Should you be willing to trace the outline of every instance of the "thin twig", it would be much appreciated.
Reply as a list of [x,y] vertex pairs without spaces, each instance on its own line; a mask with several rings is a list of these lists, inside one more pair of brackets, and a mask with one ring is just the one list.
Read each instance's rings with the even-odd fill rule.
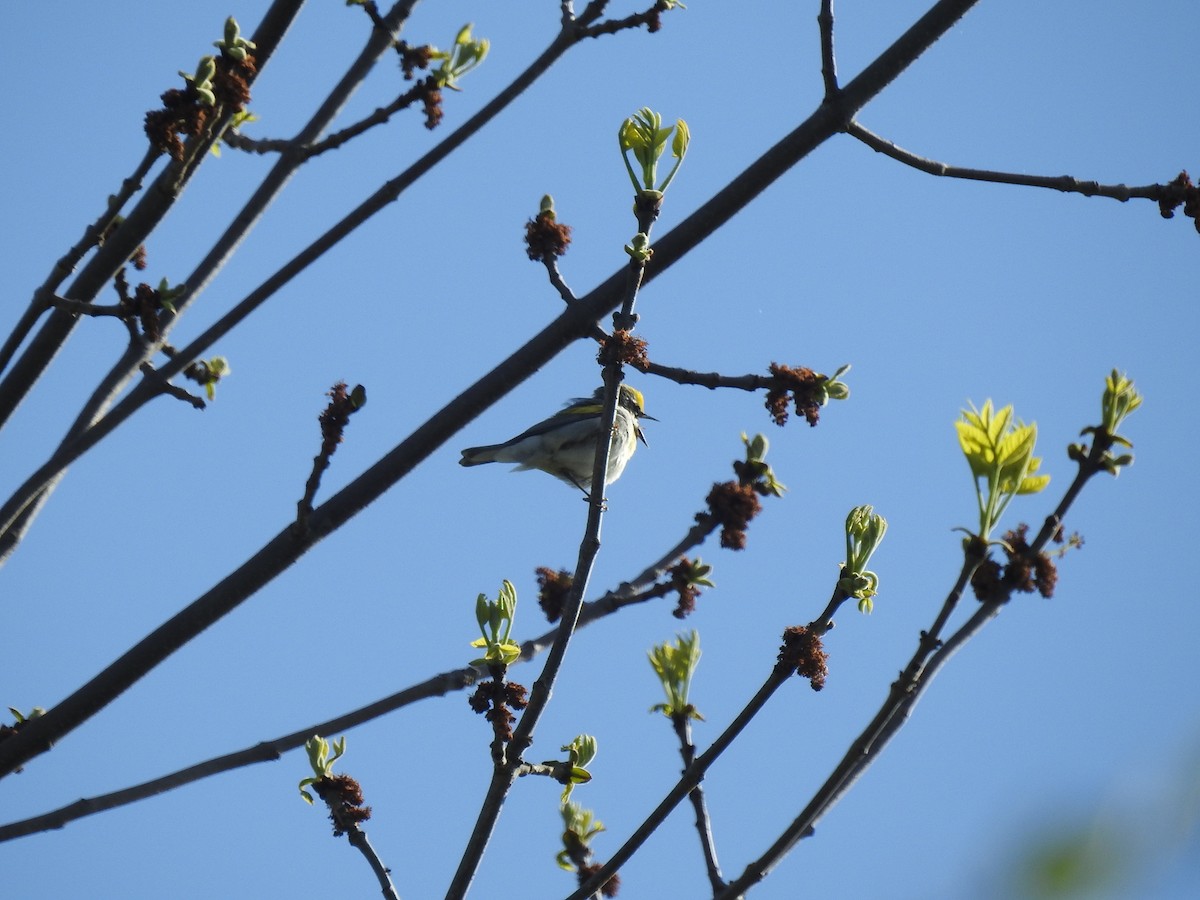
[[718,372],[702,372],[650,362],[642,370],[648,374],[653,374],[670,380],[682,385],[690,384],[715,389],[720,387],[737,389],[753,392],[778,386],[777,377],[770,375],[747,374],[734,376],[722,374]]
[[[171,162],[163,170],[117,229],[113,230],[75,278],[65,296],[79,300],[93,300],[172,208],[188,180],[232,117],[232,110],[225,110],[198,138],[188,138],[184,162]],[[27,395],[73,330],[79,319],[72,314],[54,311],[47,319],[0,381],[0,426],[6,423],[17,406]],[[303,5],[303,0],[275,0],[254,35],[256,50],[255,57],[259,76],[288,27]]]
[[[317,259],[394,200],[511,103],[579,39],[574,29],[568,29],[555,38],[547,49],[488,104],[408,168],[377,191],[264,282],[158,370],[163,379],[173,378],[193,359],[201,358],[206,351]],[[159,393],[140,384],[107,413],[99,415],[129,376],[129,371],[114,369],[102,382],[51,459],[29,478],[0,510],[0,542],[15,517],[63,470]],[[190,304],[244,235],[237,225],[249,226],[239,218],[210,252],[175,303],[180,314]],[[268,202],[291,174],[283,157],[246,206],[256,216],[263,211],[259,203]],[[328,102],[322,107],[340,108],[341,98],[335,103]],[[164,322],[164,335],[177,318]],[[0,383],[0,401],[4,392]]]
[[377,126],[387,123],[396,113],[405,109],[421,99],[430,89],[429,84],[423,79],[386,106],[378,108],[362,119],[318,141],[311,143],[303,143],[298,139],[256,139],[235,132],[224,136],[225,143],[236,149],[258,154],[273,153],[293,153],[297,165],[329,151],[339,148],[350,140]]
[[[606,506],[604,492],[612,441],[600,438],[596,443],[586,525],[580,545],[570,593],[562,610],[558,632],[507,749],[507,756],[496,766],[475,824],[447,894],[447,900],[457,900],[466,896],[482,858],[524,753],[532,743],[535,729],[548,704],[572,637],[577,627],[587,588],[600,544],[601,527]],[[599,436],[611,435],[615,424],[619,398],[619,388],[623,375],[621,361],[613,360],[604,367],[604,401],[599,424]],[[628,277],[621,315],[628,319],[630,329],[634,320],[633,311],[644,265],[644,260],[635,275]],[[651,224],[643,223],[642,229],[648,234]]]
[[1094,181],[1082,181],[1070,176],[1041,176],[955,166],[922,157],[901,148],[869,130],[855,120],[847,125],[847,133],[873,149],[911,167],[935,176],[1051,189],[1066,193],[1077,193],[1086,196],[1101,196],[1125,202],[1131,199],[1149,199],[1157,202],[1168,198],[1172,189],[1169,185],[1155,184],[1133,187],[1122,184],[1104,185]]
[[[0,842],[38,832],[62,827],[71,821],[148,798],[203,779],[252,764],[277,760],[287,751],[301,747],[312,735],[341,733],[381,717],[420,700],[441,696],[470,687],[487,674],[483,669],[468,666],[435,675],[425,681],[330,720],[306,726],[289,734],[211,759],[147,782],[107,794],[81,800],[38,816],[0,826]],[[682,539],[636,576],[599,598],[584,605],[580,613],[576,630],[630,606],[663,596],[654,586],[676,560],[690,549],[699,545],[717,529],[719,523],[710,515],[701,515]],[[558,632],[557,626],[538,637],[527,640],[522,644],[519,662],[527,662],[549,648]]]
[[565,900],[584,900],[609,880],[657,829],[670,813],[700,784],[708,770],[762,709],[770,698],[793,674],[792,668],[777,664],[768,678],[747,704],[708,749],[697,758],[654,810],[605,864]]
[[[816,825],[879,756],[890,740],[909,718],[914,707],[937,673],[964,644],[1000,613],[1008,599],[985,602],[943,645],[939,638],[940,632],[981,559],[968,553],[955,584],[949,593],[931,630],[921,633],[916,652],[897,680],[891,685],[887,698],[870,723],[852,744],[833,772],[804,809],[764,854],[747,866],[745,872],[714,900],[729,900],[739,896],[767,876],[801,839],[812,834]],[[1058,529],[1058,525],[1086,482],[1101,470],[1098,464],[1106,448],[1098,439],[1062,499],[1027,552],[1034,555],[1040,552]]]
[[123,318],[130,315],[129,310],[119,304],[109,304],[103,305],[56,296],[50,300],[50,307],[66,312],[81,316],[100,317],[114,317]]
[[360,5],[376,29],[386,35],[391,45],[395,47],[396,41],[393,33],[394,27],[392,23],[380,15],[375,0],[366,0]]
[[192,765],[152,780],[113,792],[79,800],[41,815],[0,826],[0,842],[43,831],[60,828],[72,821],[149,798],[206,778],[257,763],[278,761],[285,752],[302,747],[315,734],[341,733],[418,701],[461,690],[475,683],[481,672],[469,666],[436,675],[424,681],[361,708],[326,721],[311,725],[286,735]]
[[[578,299],[565,282],[559,270],[556,258],[550,253],[544,255],[542,261],[547,271],[549,280],[558,292],[562,300],[569,306],[574,303],[579,303]],[[596,323],[590,330],[590,337],[598,342],[602,342],[608,337],[608,333]]]
[[545,254],[542,260],[547,272],[549,280],[558,292],[562,300],[569,305],[578,302],[577,298],[565,282],[559,270],[556,258],[550,254]]
[[[160,337],[164,340],[181,315],[203,291],[288,181],[303,159],[284,154],[186,281],[185,294],[175,299],[176,315],[163,319]],[[131,344],[98,384],[75,418],[56,454],[94,424],[109,407],[119,392],[154,354],[155,345]],[[311,141],[321,134],[392,43],[392,37],[374,31],[363,50],[299,134],[298,141]],[[14,552],[37,512],[46,501],[49,489],[61,479],[64,465],[54,479],[38,490],[11,527],[0,529],[0,565]],[[397,29],[407,19],[416,0],[401,0],[387,13],[386,22]],[[269,11],[259,31],[267,30],[276,15]],[[269,44],[259,46],[259,55],[271,53]],[[150,392],[145,399],[152,399],[155,394]]]
[[[0,773],[9,773],[75,729],[183,645],[279,575],[320,539],[338,528],[410,472],[468,422],[535,373],[622,301],[627,276],[624,266],[465,390],[313,513],[307,539],[297,540],[289,526],[216,586],[120,657],[106,670],[0,745]],[[824,104],[655,244],[655,267],[647,275],[648,282],[676,263],[802,159],[840,130],[842,120],[878,94],[979,0],[942,0],[842,90],[837,104]],[[45,485],[82,454],[102,440],[154,394],[141,385],[85,433],[62,448],[26,482],[0,512],[0,530],[8,525]],[[308,258],[341,240],[345,220],[244,300],[220,328],[211,329],[179,355],[197,358],[196,348],[224,333],[312,260]],[[162,373],[176,374],[184,364],[170,359]]]
[[[726,885],[718,863],[710,816],[706,806],[702,785],[698,784],[688,795],[695,813],[695,823],[705,861],[706,869],[714,895],[720,892]],[[685,772],[694,763],[696,754],[692,740],[690,719],[687,714],[677,712],[670,718],[680,744],[680,752]]]
[[161,379],[155,379],[153,369],[147,362],[142,365],[146,375],[154,381],[160,394],[165,395],[189,404],[199,411],[206,408],[205,401],[184,388]]
[[389,900],[400,900],[398,892],[390,877],[390,870],[382,861],[378,854],[370,843],[366,832],[356,825],[347,829],[346,833],[349,843],[353,846],[364,856],[376,877],[383,896]]
[[313,458],[313,466],[305,485],[304,494],[297,504],[296,528],[303,530],[313,509],[312,504],[320,485],[322,474],[329,468],[332,456],[343,439],[350,417],[359,410],[366,399],[366,392],[360,384],[348,392],[346,382],[338,381],[327,394],[331,400],[318,417],[322,439],[319,453]]
[[839,90],[835,55],[834,50],[834,31],[833,4],[832,0],[821,0],[821,6],[817,19],[820,37],[821,59],[821,71],[824,87],[824,94],[826,102],[834,100]]
[[[566,900],[583,900],[589,891],[596,891],[633,855],[683,799],[701,784],[708,770],[762,709],[773,694],[792,675],[798,672],[795,659],[788,654],[786,642],[768,679],[747,705],[708,749],[686,767],[679,781],[606,864],[584,883],[577,892],[569,896]],[[805,628],[796,631],[809,631],[818,638],[832,626],[832,615],[847,597],[839,586],[835,586],[831,599],[823,612]],[[730,892],[723,882],[715,887],[714,896],[726,897]],[[712,862],[715,869],[715,851]],[[814,681],[814,689],[820,689]]]
[[[888,697],[871,722],[853,743],[843,758],[802,814],[795,819],[766,853],[746,867],[745,871],[713,900],[739,897],[751,886],[764,879],[801,838],[811,835],[819,815],[814,813],[827,809],[862,769],[857,765],[861,758],[870,754],[878,737],[907,693],[915,684],[927,658],[939,645],[937,633],[932,630],[921,633],[917,650],[902,674],[890,687]],[[942,610],[953,608],[979,560],[967,560],[961,569],[955,584],[942,605]]]
[[[609,19],[593,25],[588,25],[582,32],[583,36],[594,38],[645,25],[656,26],[662,11],[655,2],[645,11],[633,14],[621,19]],[[598,7],[602,10],[606,3],[591,3],[581,16],[579,21],[583,22],[587,13],[592,7]]]
[[57,287],[75,268],[84,255],[96,245],[127,201],[141,189],[144,178],[160,154],[153,148],[149,148],[132,174],[124,179],[118,192],[108,198],[105,209],[97,219],[85,229],[83,236],[55,265],[43,284],[36,290],[29,306],[0,349],[0,374],[4,371],[42,313],[55,306]]

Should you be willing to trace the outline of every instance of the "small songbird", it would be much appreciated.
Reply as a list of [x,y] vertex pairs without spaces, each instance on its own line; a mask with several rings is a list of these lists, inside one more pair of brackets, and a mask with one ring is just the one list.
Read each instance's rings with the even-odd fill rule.
[[[600,426],[604,388],[600,388],[589,398],[575,398],[564,409],[504,443],[462,450],[461,466],[471,466],[494,462],[517,463],[516,471],[535,469],[547,472],[589,494]],[[633,455],[638,441],[646,442],[638,423],[639,419],[655,419],[645,414],[641,391],[621,383],[611,440],[605,486],[616,481]]]

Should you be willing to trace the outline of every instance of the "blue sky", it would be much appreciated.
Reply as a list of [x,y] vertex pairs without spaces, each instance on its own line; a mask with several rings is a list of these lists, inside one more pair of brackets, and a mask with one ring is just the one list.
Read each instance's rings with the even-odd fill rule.
[[[608,588],[635,574],[687,531],[712,482],[727,479],[743,432],[765,432],[786,499],[766,504],[743,554],[703,547],[716,583],[690,620],[705,650],[692,698],[706,716],[695,737],[703,749],[767,677],[783,628],[818,615],[837,575],[846,511],[871,502],[891,526],[873,565],[883,581],[873,616],[844,610],[827,642],[831,674],[823,693],[789,683],[706,781],[722,867],[733,877],[790,822],[879,705],[953,581],[976,501],[951,425],[962,406],[990,398],[1038,424],[1048,493],[1015,501],[1004,524],[1040,523],[1075,474],[1064,447],[1098,419],[1102,379],[1114,366],[1130,373],[1147,399],[1127,425],[1136,465],[1088,486],[1067,523],[1087,544],[1062,560],[1055,598],[1021,597],[945,668],[882,758],[753,897],[1012,897],[1007,877],[1027,842],[1089,820],[1129,822],[1146,865],[1111,896],[1172,898],[1197,879],[1196,827],[1162,831],[1197,780],[1200,726],[1192,681],[1200,621],[1185,576],[1193,559],[1194,440],[1197,233],[1188,219],[1161,220],[1154,205],[934,178],[900,166],[843,135],[824,145],[639,297],[640,331],[658,363],[729,374],[763,372],[772,360],[830,372],[849,361],[851,400],[825,408],[819,428],[773,426],[755,397],[630,376],[658,421],[610,497],[594,586]],[[575,236],[562,273],[581,294],[620,268],[634,221],[614,134],[621,119],[643,105],[689,121],[693,142],[657,225],[660,237],[814,109],[821,97],[815,3],[763,2],[729,11],[701,1],[667,17],[663,32],[614,35],[578,46],[485,132],[298,278],[217,347],[234,369],[204,413],[162,399],[75,465],[0,579],[8,641],[0,658],[1,705],[51,706],[272,538],[291,519],[318,442],[315,418],[333,380],[366,384],[369,395],[321,488],[327,498],[559,312],[561,301],[520,245],[523,224],[549,191]],[[586,510],[570,490],[541,474],[459,468],[457,448],[501,440],[599,383],[591,345],[567,349],[360,515],[55,748],[0,784],[0,824],[144,780],[323,720],[470,660],[474,597],[511,578],[520,592],[517,637],[540,635],[533,569],[572,565]],[[1026,1],[982,4],[860,114],[863,125],[916,152],[958,165],[1142,185],[1200,168],[1192,5],[1179,0],[1132,5]],[[8,42],[0,103],[6,208],[3,320],[8,324],[144,152],[141,117],[216,40],[230,11],[252,32],[267,3],[160,5],[130,0],[63,11],[6,3],[0,17]],[[372,896],[368,869],[295,794],[307,762],[299,752],[0,847],[12,897]],[[501,89],[553,36],[557,4],[422,3],[404,36],[445,46],[465,21],[493,43],[490,57],[446,103],[444,130],[430,134],[410,115],[306,166],[174,334],[183,344]],[[680,766],[645,652],[680,629],[665,603],[631,610],[581,631],[529,758],[548,759],[581,730],[599,736],[594,782],[576,793],[610,828],[594,845],[603,859],[658,801]],[[347,763],[376,811],[368,831],[406,897],[440,896],[455,865],[488,777],[487,727],[459,695],[424,702],[350,732]],[[285,136],[297,129],[360,47],[362,17],[329,0],[310,5],[254,89],[252,135]],[[39,464],[123,346],[122,327],[86,321],[0,437],[3,495]],[[147,281],[183,280],[270,163],[228,150],[207,163],[150,245]],[[565,897],[573,879],[555,868],[558,786],[526,779],[517,785],[480,873],[477,893],[521,879],[524,897]],[[689,811],[680,810],[624,871],[626,897],[703,896],[707,885]],[[838,62],[846,82],[926,9],[924,2],[838,3]],[[346,123],[391,100],[399,77],[384,63],[347,108]],[[539,664],[512,673],[530,685]]]

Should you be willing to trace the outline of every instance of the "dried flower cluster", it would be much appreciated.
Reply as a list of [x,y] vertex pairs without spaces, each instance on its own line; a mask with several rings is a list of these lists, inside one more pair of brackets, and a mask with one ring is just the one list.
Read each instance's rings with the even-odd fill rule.
[[1200,231],[1200,186],[1193,185],[1188,174],[1184,169],[1177,177],[1167,184],[1168,195],[1159,200],[1160,212],[1163,218],[1173,218],[1177,207],[1182,206],[1184,215],[1192,219],[1197,230]]
[[330,809],[329,817],[333,824],[333,835],[337,837],[357,829],[359,825],[371,818],[371,807],[363,805],[364,797],[359,783],[348,774],[323,776],[312,783],[312,788]]
[[571,226],[557,222],[553,212],[544,211],[527,221],[525,231],[525,241],[529,260],[540,261],[556,259],[565,254],[571,242]]
[[523,685],[513,682],[505,682],[495,679],[490,679],[479,684],[474,692],[468,699],[469,704],[476,713],[483,714],[493,727],[497,741],[503,744],[511,740],[513,735],[512,727],[515,721],[511,708],[522,710],[527,706],[527,690]]
[[783,635],[783,642],[778,657],[778,663],[794,671],[800,676],[808,679],[813,690],[820,691],[824,686],[828,672],[827,667],[828,654],[824,652],[820,636],[802,626],[793,626],[786,629]]
[[788,406],[791,399],[797,415],[803,415],[810,426],[818,424],[822,393],[820,389],[824,378],[805,366],[794,368],[772,362],[768,368],[776,384],[767,393],[765,404],[774,422],[782,427],[789,418]]
[[561,612],[570,592],[573,581],[573,575],[566,570],[560,570],[556,572],[547,567],[539,567],[536,571],[537,581],[539,589],[538,602],[548,622],[553,623],[559,619]]
[[616,329],[601,344],[597,357],[598,363],[602,365],[617,363],[629,365],[643,372],[647,371],[649,364],[646,352],[648,342],[624,329]]
[[161,95],[163,106],[159,109],[147,111],[144,121],[144,130],[152,145],[178,162],[184,159],[183,138],[199,137],[216,109],[231,114],[241,111],[250,100],[250,83],[256,72],[254,57],[247,52],[240,61],[223,54],[214,58],[215,72],[211,80],[211,93],[217,105],[207,104],[192,80],[182,89],[169,89]]
[[[1022,523],[1014,530],[1007,532],[1003,539],[1003,549],[1008,561],[1002,565],[989,557],[978,566],[971,579],[971,584],[977,598],[982,602],[1004,603],[1008,600],[1013,591],[1031,593],[1036,590],[1041,596],[1048,598],[1052,596],[1057,580],[1057,571],[1055,563],[1046,552],[1032,554],[1026,539],[1028,525]],[[1055,539],[1062,541],[1061,528]]]

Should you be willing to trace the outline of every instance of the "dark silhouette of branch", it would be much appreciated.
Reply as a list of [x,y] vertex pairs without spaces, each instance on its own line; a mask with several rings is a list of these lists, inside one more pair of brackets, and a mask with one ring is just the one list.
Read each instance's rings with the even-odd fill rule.
[[59,259],[45,281],[35,292],[30,304],[0,349],[0,373],[4,372],[19,348],[43,313],[65,300],[54,295],[57,288],[70,274],[90,249],[95,247],[127,201],[142,188],[143,180],[160,155],[156,149],[149,148],[131,176],[124,179],[118,192],[108,198],[104,212],[86,228],[80,240]]
[[[507,749],[506,757],[496,765],[481,809],[447,894],[448,899],[465,897],[481,861],[507,795],[513,784],[524,753],[532,743],[535,730],[548,704],[572,637],[577,627],[587,588],[600,545],[600,533],[606,502],[603,496],[611,447],[610,440],[598,440],[592,474],[587,520],[580,546],[570,593],[561,613],[558,632]],[[611,434],[616,420],[620,382],[623,378],[622,360],[613,358],[604,365],[603,380],[605,386],[603,410],[600,417],[600,434]],[[632,329],[636,299],[646,264],[645,258],[628,263],[626,289],[620,311],[613,316]],[[649,234],[653,224],[648,220],[640,224],[644,233]]]
[[1130,188],[1124,184],[1104,185],[1094,181],[1082,181],[1070,176],[1041,176],[970,168],[955,166],[922,157],[905,150],[877,135],[855,121],[847,125],[847,133],[873,149],[909,166],[935,176],[1053,189],[1062,192],[1105,197],[1125,202],[1131,199],[1147,199],[1159,202],[1172,199],[1173,188],[1169,185],[1155,184]]
[[[1134,197],[1169,203],[1179,192],[1173,185],[1130,187],[948,166],[907,152],[858,124],[854,116],[974,5],[977,0],[937,0],[920,20],[844,88],[839,85],[835,56],[832,0],[821,0],[818,18],[824,100],[819,108],[654,246],[653,266],[625,265],[581,299],[570,290],[552,258],[544,259],[549,278],[568,308],[318,508],[311,507],[332,446],[318,456],[296,518],[240,566],[43,715],[24,719],[0,741],[0,778],[49,749],[198,634],[233,610],[414,469],[464,426],[577,340],[610,338],[597,322],[615,308],[614,333],[632,327],[637,289],[677,262],[815,148],[842,131],[898,161],[933,175],[1047,188],[1126,201]],[[385,20],[371,2],[366,9],[376,29],[361,56],[298,138],[288,141],[254,141],[232,134],[230,145],[282,154],[275,167],[194,272],[171,315],[162,314],[163,336],[143,339],[123,308],[92,304],[110,278],[122,279],[135,237],[152,233],[227,123],[219,122],[189,146],[183,162],[169,164],[112,240],[101,237],[121,208],[137,192],[155,157],[149,154],[101,216],[50,273],[0,352],[0,427],[14,410],[82,316],[120,315],[131,329],[131,343],[87,401],[55,453],[0,508],[0,564],[14,550],[67,467],[163,393],[203,406],[203,402],[170,382],[311,264],[390,203],[502,110],[579,40],[644,25],[655,31],[664,2],[622,19],[600,20],[607,2],[593,0],[577,18],[562,0],[563,30],[528,69],[455,132],[378,190],[271,276],[182,351],[173,352],[164,337],[185,307],[198,298],[295,170],[307,159],[380,125],[417,96],[416,89],[348,128],[319,139],[358,83],[396,40],[394,31],[416,3],[399,2]],[[963,568],[879,710],[816,794],[766,851],[733,882],[723,880],[701,785],[709,769],[798,667],[785,646],[763,685],[708,750],[697,756],[686,716],[674,721],[684,763],[682,777],[608,862],[585,876],[569,900],[595,895],[686,797],[691,801],[714,899],[739,897],[768,876],[865,772],[904,724],[942,666],[1003,609],[1012,594],[984,598],[962,626],[942,639],[988,549],[966,541]],[[511,741],[496,743],[493,776],[447,896],[465,897],[516,777],[559,772],[564,764],[534,766],[524,760],[575,632],[592,620],[670,591],[657,581],[671,561],[720,526],[713,514],[703,514],[682,542],[635,579],[593,603],[583,603],[599,546],[608,445],[601,440],[574,578],[558,627],[522,645],[521,661],[549,650],[530,703]],[[441,674],[336,719],[137,785],[0,827],[0,842],[48,829],[234,768],[278,758],[316,734],[342,731],[421,699],[461,690],[488,674],[470,665]],[[1100,433],[1077,476],[1025,554],[1031,562],[1060,530],[1063,518],[1089,478],[1105,468]],[[638,368],[682,383],[753,390],[776,387],[776,376],[728,376],[649,364]],[[255,36],[269,51],[300,7],[296,0],[278,0]],[[344,831],[369,862],[386,896],[397,896],[387,870],[357,825]],[[820,641],[846,597],[838,588],[820,616],[798,631],[813,638],[824,669]],[[621,365],[605,366],[605,421],[612,426]],[[62,297],[56,289],[97,242],[100,247]],[[18,360],[17,353],[46,313],[47,320]],[[116,399],[140,370],[143,377],[119,403]],[[160,351],[168,358],[158,369],[150,363]]]
[[[832,796],[838,796],[852,773],[862,771],[856,767],[860,755],[869,752],[875,738],[891,717],[897,703],[902,702],[906,686],[913,684],[925,661],[939,646],[938,632],[935,625],[930,631],[921,633],[917,651],[901,676],[892,686],[883,707],[869,725],[852,745],[822,789],[822,793],[828,789]],[[763,856],[746,867],[742,874],[713,899],[728,900],[741,896],[751,886],[761,881],[801,838],[811,835],[818,816],[801,814]],[[970,557],[964,564],[954,585],[939,611],[938,621],[943,621],[957,603],[979,559]],[[818,806],[822,809],[828,808],[824,800],[819,803],[815,798],[805,813]]]
[[399,900],[399,895],[390,877],[390,870],[382,861],[377,852],[371,844],[365,832],[358,825],[348,829],[346,833],[349,843],[357,849],[367,861],[379,884],[383,896],[392,900]]
[[670,813],[700,784],[711,765],[718,759],[763,708],[771,697],[794,673],[793,669],[777,663],[768,678],[725,730],[704,753],[699,756],[655,809],[630,837],[588,881],[568,896],[567,900],[586,900],[612,876],[654,832]]
[[[322,537],[338,528],[401,479],[466,424],[546,364],[622,301],[628,276],[624,266],[451,401],[412,434],[313,513],[307,534],[297,538],[289,526],[218,584],[140,642],[83,687],[0,746],[0,773],[9,773],[80,725],[193,637],[228,613],[280,574]],[[884,88],[974,5],[977,0],[941,0],[840,93],[838,103],[826,103],[654,245],[654,265],[645,273],[647,282],[677,262],[806,155],[838,131],[841,122]],[[160,376],[168,379],[238,321],[375,210],[377,204],[390,202],[390,191],[405,186],[398,178],[385,193],[377,193],[252,293],[233,311],[161,368]],[[0,511],[0,531],[5,530],[41,487],[133,413],[154,391],[143,382],[84,434],[59,450]],[[552,63],[573,38],[559,35],[540,59],[509,88],[513,93],[535,77],[535,66]],[[461,133],[493,108],[508,102],[503,93],[460,129]],[[412,179],[432,163],[429,154],[409,170]]]
[[[998,613],[1007,600],[985,602],[943,646],[939,635],[983,555],[970,551],[930,630],[921,632],[916,653],[892,687],[880,711],[852,745],[818,793],[766,853],[746,867],[742,875],[714,895],[715,900],[733,900],[764,879],[801,839],[811,835],[818,820],[828,811],[878,755],[909,715],[935,674],[956,651]],[[707,771],[731,741],[730,728],[684,772],[678,783],[601,869],[567,899],[582,900],[599,887],[628,860],[692,789],[699,785]],[[1106,448],[1098,440],[1077,476],[1027,552],[1032,556],[1040,552],[1058,529],[1058,525],[1087,480],[1102,469],[1098,464]],[[777,665],[769,680],[734,722],[740,731],[793,670]],[[807,627],[819,636],[831,627],[833,615],[846,597],[838,589],[824,612]]]
[[[718,862],[710,818],[705,801],[702,785],[698,784],[688,795],[693,807],[696,827],[705,861],[706,870],[714,895],[718,894],[726,885]],[[690,718],[685,714],[676,713],[670,717],[680,745],[680,751],[685,771],[695,763],[696,751],[692,739]]]
[[683,385],[689,384],[714,389],[720,387],[737,389],[750,392],[769,389],[780,386],[778,378],[772,374],[762,375],[752,373],[741,375],[727,375],[717,372],[698,372],[693,370],[664,365],[650,361],[642,370],[648,374],[653,374]]
[[375,28],[382,32],[392,39],[392,46],[396,45],[392,34],[394,26],[379,13],[378,7],[374,0],[366,0],[359,5],[371,21]]
[[[64,296],[74,300],[91,301],[108,284],[137,248],[164,218],[232,116],[228,109],[221,118],[206,129],[199,139],[189,140],[184,159],[169,163],[118,228],[109,235],[97,252],[85,265]],[[69,313],[53,311],[0,382],[0,428],[4,424],[44,371],[72,331],[78,319]],[[303,0],[275,0],[254,35],[258,73],[262,71],[288,27],[303,5]]]
[[372,113],[355,123],[311,144],[303,144],[294,139],[254,139],[236,132],[225,135],[225,143],[236,149],[258,154],[290,152],[299,160],[306,161],[326,152],[337,148],[375,127],[387,123],[394,115],[418,102],[431,89],[427,81],[423,80],[401,94],[387,106],[378,108]]
[[[438,145],[381,188],[291,260],[158,370],[158,378],[169,380],[185,368],[189,361],[201,356],[293,278],[390,203],[504,109],[545,72],[567,50],[587,35],[582,24],[575,24],[561,30],[544,52],[497,96]],[[160,392],[143,381],[102,417],[90,423],[82,432],[74,428],[48,461],[24,483],[0,510],[0,561],[12,552],[12,527],[27,506],[36,506],[38,494],[62,476],[62,471]],[[177,308],[185,308],[200,286],[189,283],[188,289],[177,303]],[[592,3],[584,13],[595,19],[605,4]],[[105,390],[124,377],[115,371],[101,388]],[[75,422],[78,427],[88,415],[87,411]],[[231,253],[233,244],[220,246]],[[0,403],[3,399],[3,387],[0,383]],[[207,258],[214,259],[217,248]],[[581,307],[580,316],[588,313]],[[99,400],[99,391],[92,400]]]
[[[184,293],[175,299],[176,314],[161,321],[161,337],[164,341],[178,319],[216,275],[304,160],[301,155],[284,153],[187,280]],[[59,449],[81,435],[101,416],[132,377],[149,363],[160,343],[132,342],[112,368],[100,381],[70,427]],[[374,30],[364,48],[300,132],[297,141],[313,141],[325,130],[393,42],[390,31]],[[49,489],[60,480],[65,465],[38,490],[10,529],[0,529],[0,564],[9,557],[27,531],[37,512],[47,499]],[[416,0],[400,0],[384,19],[390,29],[398,28],[409,16]]]
[[[74,803],[43,815],[0,827],[0,841],[62,826],[75,819],[138,801],[219,773],[255,763],[278,760],[285,751],[301,747],[314,734],[333,734],[343,732],[420,700],[468,688],[487,672],[468,666],[439,674],[390,696],[330,720],[301,728],[288,735],[206,761],[140,785]],[[584,605],[580,612],[577,629],[628,607],[665,595],[657,584],[674,562],[690,550],[702,544],[721,524],[712,514],[698,514],[696,522],[679,541],[637,575],[601,597]],[[550,647],[559,630],[557,626],[540,636],[523,642],[520,661],[529,661]]]
[[0,841],[10,840],[30,834],[62,827],[72,821],[142,800],[209,777],[257,763],[278,761],[285,752],[302,747],[315,734],[338,734],[415,702],[466,688],[475,682],[480,673],[470,666],[436,675],[422,682],[361,708],[327,721],[311,725],[275,739],[207,760],[158,778],[114,792],[80,800],[42,815],[0,826]]
[[[812,834],[817,823],[853,785],[858,778],[879,756],[890,740],[903,725],[936,674],[962,646],[998,615],[1008,600],[1008,596],[983,602],[964,624],[943,644],[939,636],[983,556],[981,548],[971,549],[969,544],[961,571],[930,630],[921,633],[916,652],[889,690],[888,697],[871,722],[853,743],[835,769],[802,812],[763,855],[747,866],[743,874],[715,900],[732,900],[763,879],[791,850],[799,840]],[[1027,551],[1028,558],[1036,557],[1059,530],[1066,513],[1086,483],[1103,468],[1098,464],[1108,448],[1099,435],[1086,460],[1081,462],[1077,475]]]
[[817,20],[820,34],[821,60],[821,71],[826,101],[835,99],[839,90],[836,62],[834,50],[834,21],[832,7],[832,0],[821,0],[821,5]]
[[344,432],[350,417],[366,403],[366,390],[360,385],[348,392],[345,382],[337,382],[329,392],[330,402],[318,417],[322,438],[320,450],[313,460],[313,467],[305,486],[304,494],[297,504],[296,527],[301,530],[306,527],[308,517],[311,513],[313,501],[319,488],[322,474],[330,465],[332,456],[344,438]]
[[661,13],[667,9],[665,5],[656,1],[645,11],[632,14],[624,18],[597,21],[608,1],[600,2],[592,1],[578,17],[577,21],[583,37],[595,38],[646,25],[651,33],[660,28],[659,20]]

